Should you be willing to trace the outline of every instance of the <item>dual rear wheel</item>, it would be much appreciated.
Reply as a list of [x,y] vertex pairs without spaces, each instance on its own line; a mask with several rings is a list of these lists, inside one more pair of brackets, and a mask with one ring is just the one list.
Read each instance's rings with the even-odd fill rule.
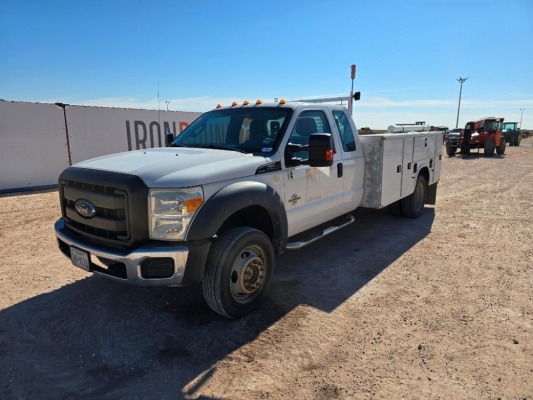
[[391,214],[400,216],[401,215],[411,218],[418,218],[421,214],[424,207],[427,188],[427,183],[425,177],[421,175],[419,175],[416,182],[414,190],[412,194],[389,205],[388,209]]

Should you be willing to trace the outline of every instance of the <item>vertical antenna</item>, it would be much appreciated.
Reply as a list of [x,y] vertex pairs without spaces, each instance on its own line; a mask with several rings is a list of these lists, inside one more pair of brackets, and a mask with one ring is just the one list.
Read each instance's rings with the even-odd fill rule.
[[460,109],[461,100],[462,90],[462,86],[464,82],[469,78],[464,78],[460,77],[456,79],[460,84],[460,90],[458,106],[457,116],[456,123],[456,127],[454,128],[458,128],[459,115]]
[[158,122],[160,126],[160,97],[159,82],[157,82],[157,90],[158,106]]
[[353,113],[353,98],[354,92],[353,94],[354,81],[356,74],[356,66],[357,65],[353,64],[351,66],[351,86],[350,97],[348,105],[348,110],[350,115],[354,114]]

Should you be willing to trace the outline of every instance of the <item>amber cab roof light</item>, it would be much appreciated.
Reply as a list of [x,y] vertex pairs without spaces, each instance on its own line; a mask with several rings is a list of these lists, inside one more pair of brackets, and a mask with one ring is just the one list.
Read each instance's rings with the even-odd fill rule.
[[[284,105],[288,102],[283,98],[278,101],[276,100],[280,105]],[[258,99],[255,101],[255,105],[262,105],[263,103],[264,102],[260,99]],[[247,106],[251,104],[250,103],[248,100],[244,100],[242,104],[243,106]],[[231,103],[231,107],[235,107],[239,105],[240,104],[236,101],[234,101]],[[216,109],[222,108],[223,107],[221,103],[219,103],[216,105]]]

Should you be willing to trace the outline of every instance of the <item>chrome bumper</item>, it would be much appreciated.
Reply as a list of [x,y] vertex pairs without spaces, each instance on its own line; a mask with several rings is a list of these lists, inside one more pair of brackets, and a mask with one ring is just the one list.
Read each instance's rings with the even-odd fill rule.
[[[65,228],[63,220],[59,219],[54,226],[56,235],[58,240],[68,247],[73,246],[89,253],[91,257],[97,257],[112,261],[125,266],[126,272],[126,277],[124,278],[107,273],[105,269],[97,266],[90,271],[103,276],[118,281],[140,286],[177,286],[181,284],[183,279],[189,253],[189,248],[184,245],[177,246],[172,244],[150,243],[140,247],[130,252],[106,248],[107,247],[84,243],[77,239],[70,231]],[[169,278],[144,278],[141,273],[141,266],[143,262],[153,258],[171,258],[174,262],[174,273]],[[67,256],[64,251],[61,251]]]

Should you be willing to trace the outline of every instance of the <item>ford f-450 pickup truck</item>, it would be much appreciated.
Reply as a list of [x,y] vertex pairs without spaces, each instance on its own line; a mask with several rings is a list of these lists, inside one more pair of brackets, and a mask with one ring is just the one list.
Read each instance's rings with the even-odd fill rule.
[[215,312],[230,318],[243,316],[258,307],[269,289],[277,255],[288,249],[297,249],[352,222],[351,212],[358,207],[382,208],[387,206],[406,217],[418,217],[426,204],[434,204],[441,170],[442,149],[438,132],[423,132],[358,136],[356,127],[346,108],[341,106],[284,102],[260,103],[220,107],[202,115],[171,142],[170,147],[143,150],[110,155],[78,163],[66,169],[58,178],[62,217],[54,224],[59,248],[77,267],[117,281],[146,286],[178,286],[201,282],[206,301]]

